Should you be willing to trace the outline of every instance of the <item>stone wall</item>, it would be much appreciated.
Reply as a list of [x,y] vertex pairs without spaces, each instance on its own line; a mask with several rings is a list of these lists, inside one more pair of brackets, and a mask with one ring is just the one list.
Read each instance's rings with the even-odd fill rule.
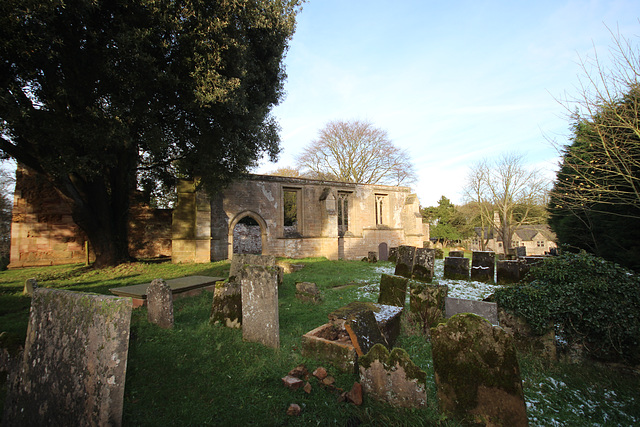
[[[405,244],[420,246],[428,237],[419,212],[418,198],[406,187],[371,185],[270,176],[249,175],[240,180],[236,180],[212,199],[208,206],[203,194],[195,191],[194,182],[182,182],[179,187],[178,204],[173,216],[174,241],[173,242],[173,262],[199,262],[231,258],[234,248],[234,228],[243,218],[250,217],[259,225],[262,254],[293,258],[313,256],[323,256],[332,259],[359,259],[373,251],[378,252],[379,245],[384,242],[388,248]],[[295,226],[285,224],[285,193],[296,195]],[[345,206],[348,229],[338,227],[341,206]],[[376,214],[376,205],[382,200],[381,214]],[[339,206],[341,200],[347,199],[347,204]]]
[[[73,220],[70,207],[59,195],[49,182],[33,171],[19,164],[16,173],[16,184],[11,231],[10,268],[64,264],[84,262],[86,258],[85,246],[86,236]],[[130,227],[130,252],[133,257],[150,258],[171,255],[171,211],[167,210],[152,209],[141,201],[138,194],[134,194],[132,201]],[[90,260],[94,258],[90,249]]]

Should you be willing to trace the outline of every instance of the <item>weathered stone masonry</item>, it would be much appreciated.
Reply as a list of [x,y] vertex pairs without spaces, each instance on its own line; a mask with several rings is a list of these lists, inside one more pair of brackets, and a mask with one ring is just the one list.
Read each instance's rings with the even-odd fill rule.
[[[238,180],[209,200],[202,191],[197,191],[194,181],[182,181],[178,187],[178,202],[173,214],[172,262],[203,262],[230,258],[233,250],[234,230],[237,224],[249,217],[257,226],[262,254],[294,258],[313,256],[323,256],[329,259],[360,259],[371,251],[403,245],[421,246],[428,237],[428,231],[421,221],[418,198],[406,187],[371,185],[272,176],[248,175]],[[285,193],[295,201],[294,224],[285,227]]]

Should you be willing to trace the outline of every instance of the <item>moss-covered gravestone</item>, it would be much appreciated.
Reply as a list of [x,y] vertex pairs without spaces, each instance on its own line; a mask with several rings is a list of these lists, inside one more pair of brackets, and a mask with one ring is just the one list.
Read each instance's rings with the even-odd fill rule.
[[33,426],[56,425],[62,426],[121,425],[132,306],[131,298],[97,295],[41,288],[34,288],[24,352],[19,371],[10,375],[2,424],[6,426]]
[[435,255],[435,259],[443,259],[444,257],[444,252],[442,248],[435,248],[434,251]]
[[388,261],[391,262],[395,263],[397,262],[398,248],[399,247],[391,247],[390,249],[389,247]]
[[217,282],[215,287],[210,318],[210,323],[216,325],[221,325],[233,328],[240,328],[242,324],[242,296],[240,283],[236,282]]
[[461,257],[446,257],[444,261],[444,271],[443,276],[445,279],[460,280],[469,280],[469,259]]
[[427,402],[426,387],[426,373],[418,368],[410,359],[409,355],[402,348],[395,348],[390,352],[382,344],[377,344],[365,355],[358,359],[360,379],[365,395],[398,407],[413,408],[425,406]]
[[261,343],[268,347],[279,348],[279,320],[278,297],[279,268],[253,265],[244,265],[239,275],[241,279],[242,307],[242,322],[243,340]]
[[174,324],[173,305],[173,297],[171,289],[163,279],[154,279],[147,289],[147,298],[146,296],[148,315],[148,321],[161,327],[166,329],[173,328]]
[[415,253],[415,247],[411,246],[403,245],[398,247],[398,251],[395,271],[394,275],[410,278],[413,270],[414,261]]
[[436,326],[445,316],[445,300],[448,294],[448,286],[433,285],[417,282],[410,282],[410,313],[414,320],[421,325],[424,333],[428,335],[431,327]]
[[472,255],[471,280],[489,283],[494,282],[495,270],[495,253],[490,251],[474,251]]
[[404,277],[382,274],[381,277],[380,288],[380,292],[378,300],[378,304],[392,305],[400,307],[404,307],[406,299],[406,294],[408,279]]
[[415,253],[413,270],[412,271],[412,279],[430,283],[434,277],[435,255],[435,250],[426,248],[416,248]]
[[454,316],[431,330],[432,353],[437,394],[441,411],[465,424],[516,426],[527,426],[527,416],[520,374],[520,370],[512,337],[499,327],[494,327],[482,317],[472,314],[467,313]]

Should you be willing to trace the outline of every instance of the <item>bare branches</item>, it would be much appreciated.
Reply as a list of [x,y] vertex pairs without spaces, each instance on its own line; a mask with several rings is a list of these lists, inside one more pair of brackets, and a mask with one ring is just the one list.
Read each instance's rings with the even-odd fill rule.
[[376,128],[370,123],[355,120],[350,122],[342,121],[329,122],[319,133],[318,138],[305,147],[300,155],[296,158],[297,165],[303,172],[324,179],[333,179],[341,181],[373,184],[380,183],[398,185],[406,185],[415,181],[415,171],[406,151],[400,149],[393,144],[388,137],[386,131]]

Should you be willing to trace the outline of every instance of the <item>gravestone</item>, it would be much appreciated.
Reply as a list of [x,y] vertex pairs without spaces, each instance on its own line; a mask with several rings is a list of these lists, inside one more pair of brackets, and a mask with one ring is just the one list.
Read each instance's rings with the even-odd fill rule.
[[444,252],[442,248],[440,248],[436,247],[435,249],[434,247],[435,255],[435,259],[443,259],[444,257]]
[[432,285],[416,282],[410,282],[410,313],[414,320],[421,324],[423,332],[427,335],[429,334],[429,328],[436,326],[445,316],[445,299],[448,293],[448,286]]
[[388,261],[390,262],[397,263],[398,247],[390,247],[389,250]]
[[296,282],[296,298],[302,301],[306,302],[321,303],[322,299],[320,291],[315,283],[307,282]]
[[260,266],[273,267],[277,269],[279,273],[278,276],[278,285],[282,284],[284,272],[284,269],[280,266],[278,266],[275,256],[267,255],[245,254],[233,254],[233,258],[231,263],[229,275],[229,281],[239,280],[239,275],[242,271],[242,267],[246,265],[255,265]]
[[484,319],[473,314],[459,314],[433,328],[431,334],[433,365],[439,405],[442,412],[464,424],[483,425],[526,426],[528,423],[520,373],[516,352],[512,337],[499,327],[494,327]]
[[360,375],[360,382],[366,395],[380,401],[386,402],[396,407],[411,408],[417,408],[425,406],[427,402],[426,387],[426,373],[418,368],[410,359],[406,351],[400,348],[394,348],[390,353],[383,345],[377,344],[365,355],[358,359]]
[[528,270],[526,263],[520,260],[498,260],[496,264],[497,274],[497,284],[501,285],[515,283],[519,282],[524,276]]
[[261,343],[268,347],[279,348],[279,321],[278,298],[278,283],[279,269],[275,267],[270,267],[254,265],[244,265],[239,275],[241,279],[242,307],[242,320],[243,340]]
[[449,250],[449,255],[447,256],[452,257],[459,258],[464,257],[464,251],[455,250],[451,250],[450,252]]
[[431,282],[434,276],[435,260],[435,250],[426,248],[416,248],[414,260],[414,264],[412,274],[412,279],[424,282]]
[[374,251],[370,251],[369,250],[367,259],[369,263],[377,263],[377,253]]
[[489,321],[493,325],[499,325],[498,316],[498,309],[496,303],[490,302],[479,301],[457,298],[446,297],[445,300],[445,314],[447,319],[461,313],[472,313],[482,317]]
[[400,307],[404,307],[406,300],[406,293],[408,281],[406,277],[383,274],[381,275],[380,292],[378,300],[379,304],[391,305]]
[[37,280],[34,278],[26,279],[23,290],[23,295],[27,295],[29,296],[33,295],[33,291],[37,286]]
[[3,426],[76,425],[81,426],[104,425],[121,426],[132,303],[131,298],[89,294],[42,288],[34,289],[24,351],[19,371],[14,372],[8,381],[7,396],[3,417]]
[[526,257],[527,255],[526,251],[526,247],[522,246],[519,246],[515,248],[515,255],[518,257]]
[[446,257],[444,260],[444,271],[443,276],[445,279],[460,280],[469,280],[469,259],[461,257]]
[[173,305],[173,298],[171,289],[163,279],[154,279],[147,289],[147,297],[148,321],[163,328],[173,328],[174,324]]
[[210,318],[210,323],[215,325],[219,324],[233,328],[240,328],[242,324],[242,296],[240,282],[217,282],[215,287]]
[[412,273],[414,263],[415,251],[415,247],[411,246],[403,245],[398,248],[398,252],[395,271],[394,275],[410,278]]
[[372,310],[365,310],[354,313],[346,320],[344,325],[358,356],[362,356],[368,352],[376,344],[381,344],[388,348],[388,344],[379,327],[374,314]]
[[488,251],[474,251],[472,255],[471,280],[484,282],[487,283],[494,282],[495,270],[495,253]]
[[388,261],[389,256],[388,253],[388,244],[383,242],[378,245],[378,259],[381,261]]

